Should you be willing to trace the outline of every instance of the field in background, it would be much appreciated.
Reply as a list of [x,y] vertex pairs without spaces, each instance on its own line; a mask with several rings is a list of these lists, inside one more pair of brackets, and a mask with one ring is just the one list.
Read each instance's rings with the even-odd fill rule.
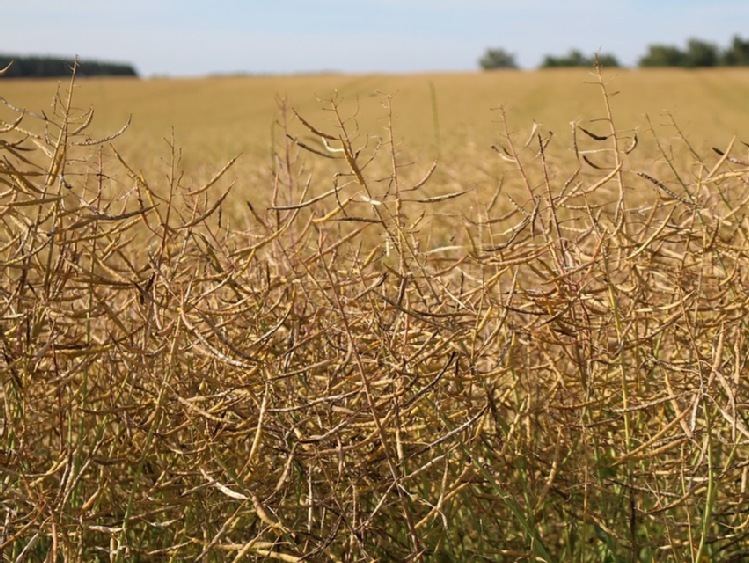
[[[749,532],[749,421],[746,416],[749,318],[748,75],[740,70],[617,72],[568,71],[387,77],[329,76],[187,80],[80,80],[68,108],[65,84],[53,106],[55,83],[0,81],[0,95],[15,107],[0,108],[0,551],[11,560],[254,559],[342,561],[399,560],[673,561],[744,560]],[[111,143],[95,139],[118,129],[133,114],[132,126]]]
[[[239,188],[229,195],[225,214],[244,225],[246,200],[267,205],[276,162],[272,156],[284,134],[279,108],[281,99],[318,127],[337,127],[328,106],[331,99],[337,96],[346,117],[356,116],[356,144],[371,146],[388,135],[388,96],[392,96],[393,133],[401,163],[418,163],[399,172],[415,182],[434,160],[440,160],[434,180],[426,189],[435,196],[467,188],[471,206],[480,208],[499,183],[511,188],[514,177],[503,175],[503,166],[491,148],[504,136],[498,108],[506,110],[510,132],[527,135],[536,123],[554,136],[555,162],[567,165],[574,160],[571,123],[576,122],[595,132],[605,112],[593,70],[562,69],[547,71],[417,75],[357,76],[337,75],[273,77],[220,77],[201,79],[90,79],[77,82],[74,106],[83,111],[93,107],[96,114],[89,132],[104,137],[133,118],[127,133],[114,144],[133,169],[146,173],[163,170],[172,130],[182,155],[180,163],[187,182],[203,183],[234,156],[241,155],[229,176],[241,179]],[[749,114],[744,103],[749,96],[749,74],[742,70],[617,70],[605,74],[618,130],[623,135],[638,135],[638,167],[650,173],[668,172],[654,142],[654,132],[663,144],[684,147],[684,136],[702,156],[710,154],[712,147],[726,147],[733,137],[747,138]],[[1,96],[30,110],[49,110],[50,101],[59,84],[55,81],[4,81]],[[331,174],[341,169],[338,163],[320,159],[308,160],[299,172],[307,175],[312,195],[329,190]],[[287,116],[289,130],[314,146],[321,144],[289,112]],[[688,151],[675,150],[675,158],[685,157],[689,169],[691,156]]]
[[[361,133],[383,136],[386,112],[382,107],[382,95],[392,95],[395,133],[402,149],[424,162],[437,156],[434,109],[438,117],[443,166],[471,175],[472,169],[491,158],[490,146],[499,139],[500,126],[496,108],[505,107],[513,130],[529,130],[534,120],[556,134],[559,142],[569,145],[571,120],[580,122],[602,117],[603,105],[591,70],[557,70],[541,72],[514,72],[389,76],[346,76],[240,77],[170,80],[80,80],[77,86],[75,105],[97,110],[92,132],[103,134],[116,130],[132,115],[134,119],[127,136],[117,145],[135,166],[148,168],[164,149],[162,139],[169,136],[172,126],[190,168],[210,167],[241,153],[240,167],[251,174],[270,165],[272,123],[278,118],[278,96],[283,97],[312,123],[332,124],[329,112],[322,112],[323,103],[336,91],[348,109],[358,100]],[[746,101],[749,96],[749,73],[743,70],[684,71],[680,70],[610,70],[605,77],[614,96],[611,101],[620,129],[638,128],[643,139],[648,141],[646,115],[650,116],[664,142],[677,136],[664,112],[669,112],[699,150],[726,145],[733,135],[746,136],[749,126]],[[3,81],[1,95],[11,102],[32,110],[48,109],[57,84],[53,81]]]

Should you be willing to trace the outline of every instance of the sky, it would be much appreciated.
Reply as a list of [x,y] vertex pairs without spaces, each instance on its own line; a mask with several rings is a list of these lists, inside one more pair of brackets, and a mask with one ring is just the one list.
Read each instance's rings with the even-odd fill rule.
[[562,55],[574,47],[589,55],[597,51],[615,54],[623,65],[634,65],[652,43],[666,43],[684,47],[689,36],[727,46],[734,34],[749,37],[749,2],[742,0],[272,0],[131,0],[119,2],[103,0],[0,0],[3,28],[0,38],[0,53],[77,55],[82,59],[100,59],[132,63],[141,75],[199,76],[209,74],[254,73],[311,73],[325,71],[353,73],[399,73],[476,70],[478,60],[487,48],[502,48],[514,54],[521,68],[538,67],[545,54]]

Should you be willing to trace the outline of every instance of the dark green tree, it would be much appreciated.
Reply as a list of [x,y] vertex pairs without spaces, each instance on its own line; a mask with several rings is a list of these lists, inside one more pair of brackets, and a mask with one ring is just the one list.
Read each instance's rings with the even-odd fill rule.
[[639,59],[638,66],[643,67],[681,67],[686,66],[686,54],[674,45],[655,44],[648,47],[648,53]]
[[715,44],[694,38],[689,38],[687,46],[687,50],[685,54],[685,66],[692,68],[703,68],[714,67],[719,64],[720,54],[718,47]]
[[105,61],[68,59],[49,56],[33,56],[5,54],[0,54],[0,68],[6,67],[9,63],[13,63],[3,78],[31,77],[37,78],[56,77],[70,77],[74,65],[79,76],[137,76],[137,72],[131,64]]
[[[567,55],[561,56],[545,55],[540,68],[577,67],[591,67],[595,65],[596,60],[596,56],[587,57],[578,50],[572,49]],[[598,60],[600,65],[604,67],[619,67],[620,65],[615,55],[606,53],[602,53],[597,55]]]
[[515,55],[500,48],[488,48],[479,61],[480,67],[484,70],[517,68],[517,65],[515,61]]
[[573,67],[582,67],[591,65],[591,61],[582,54],[579,50],[573,49],[566,55],[561,56],[545,55],[541,65],[542,68]]
[[608,67],[615,68],[621,66],[617,58],[614,54],[608,53],[598,53],[598,60],[599,64],[603,67]]
[[722,53],[721,60],[721,64],[725,66],[749,66],[749,40],[744,41],[740,36],[736,35],[732,39],[731,44],[727,50]]
[[724,58],[716,44],[695,38],[689,38],[686,51],[682,51],[677,46],[660,44],[650,45],[648,53],[639,60],[639,67],[675,67],[698,68],[707,68],[721,65]]

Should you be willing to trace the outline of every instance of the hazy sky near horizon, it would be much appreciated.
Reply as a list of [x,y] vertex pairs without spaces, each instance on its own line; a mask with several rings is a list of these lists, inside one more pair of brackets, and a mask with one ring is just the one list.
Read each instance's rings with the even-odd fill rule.
[[697,37],[726,46],[735,33],[744,36],[749,18],[749,3],[745,0],[567,0],[277,0],[273,1],[237,0],[131,0],[125,3],[96,0],[0,0],[5,25],[0,36],[0,53],[72,55],[133,63],[142,75],[201,75],[215,73],[279,73],[333,71],[362,73],[391,72],[466,71],[477,69],[477,61],[487,47],[501,47],[513,53],[522,68],[538,67],[544,54],[562,55],[574,47],[588,54],[599,51],[614,53],[624,65],[633,65],[652,43],[666,43],[684,46],[688,37]]

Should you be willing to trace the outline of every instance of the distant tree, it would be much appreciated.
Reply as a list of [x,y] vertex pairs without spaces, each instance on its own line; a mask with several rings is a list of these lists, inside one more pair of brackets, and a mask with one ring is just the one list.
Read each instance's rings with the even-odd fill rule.
[[541,68],[573,67],[579,67],[590,66],[590,60],[583,56],[583,54],[578,50],[573,49],[568,54],[563,56],[545,55],[541,64]]
[[[578,50],[572,49],[567,55],[559,56],[545,55],[540,68],[577,67],[591,67],[595,65],[596,60],[596,56],[589,57],[585,56]],[[602,53],[597,55],[599,63],[604,67],[619,67],[620,65],[615,55],[606,53]]]
[[749,40],[743,41],[740,36],[736,35],[732,38],[731,46],[721,54],[721,64],[725,66],[749,66]]
[[639,59],[638,66],[643,67],[684,67],[686,62],[686,57],[685,53],[675,46],[660,44],[656,44],[648,46],[648,53]]
[[3,78],[26,77],[42,78],[49,77],[66,77],[71,75],[73,67],[77,64],[76,71],[79,76],[137,76],[137,72],[132,65],[125,63],[108,62],[91,60],[78,60],[47,56],[43,57],[35,56],[0,54],[0,68],[4,68],[12,61],[12,65]]
[[479,61],[480,67],[484,70],[517,68],[517,65],[515,61],[515,55],[500,48],[488,48]]
[[677,46],[658,44],[650,45],[648,53],[638,61],[639,67],[671,67],[704,68],[714,67],[723,64],[724,55],[722,55],[717,45],[713,43],[694,38],[689,38],[686,51],[682,51]]
[[609,67],[613,68],[620,67],[621,65],[617,58],[614,54],[608,53],[598,53],[598,60],[599,64],[603,67]]
[[685,54],[685,66],[692,68],[703,68],[714,67],[719,64],[720,54],[718,47],[715,44],[694,38],[689,38],[687,45],[687,50]]

